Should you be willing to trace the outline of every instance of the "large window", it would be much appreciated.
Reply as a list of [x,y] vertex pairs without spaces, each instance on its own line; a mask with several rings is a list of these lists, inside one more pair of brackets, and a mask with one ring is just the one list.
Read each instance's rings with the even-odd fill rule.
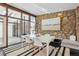
[[31,16],[30,23],[31,27],[30,25],[30,32],[31,34],[35,34],[35,17]]
[[[24,13],[25,12],[17,8],[14,8],[8,5],[2,4],[2,5],[0,4],[0,46],[2,46],[2,44],[7,45],[7,43],[8,43],[9,46],[10,44],[14,44],[14,43],[20,42],[21,40],[17,38],[20,38],[22,34],[23,35],[23,34],[29,34],[30,33],[32,34],[32,33],[35,33],[35,17],[31,16],[31,14],[28,14],[28,13]],[[3,33],[6,35],[3,35]],[[7,42],[7,39],[8,39],[8,42]],[[3,24],[4,22],[5,24]],[[9,25],[7,26],[7,24]],[[3,29],[5,27],[5,29]],[[9,28],[7,29],[7,27]],[[8,37],[7,37],[8,34]],[[6,17],[4,18],[4,17]],[[9,32],[7,33],[7,32]],[[8,7],[7,7],[8,6]],[[11,7],[11,8],[10,7]],[[15,10],[16,9],[16,10]],[[8,21],[8,22],[7,21]],[[7,22],[7,23],[6,22]],[[4,30],[4,31],[3,31]]]
[[29,23],[29,15],[25,14],[23,14],[22,19],[22,35],[29,34],[29,29],[30,31],[29,26],[30,26]]
[[21,41],[20,40],[20,38],[19,40],[20,36],[20,20],[18,19],[8,18],[8,44],[13,44]]

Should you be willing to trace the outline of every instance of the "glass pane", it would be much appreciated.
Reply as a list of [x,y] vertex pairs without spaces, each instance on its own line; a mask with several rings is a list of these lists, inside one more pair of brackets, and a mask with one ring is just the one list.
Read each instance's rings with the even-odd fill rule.
[[23,14],[22,19],[29,20],[29,15],[25,14]]
[[31,26],[30,30],[31,34],[35,34],[35,23],[31,22]]
[[17,23],[17,19],[9,18],[7,19],[9,19],[8,22],[13,23]]
[[[0,17],[0,47],[4,46],[3,45],[3,21]],[[3,18],[3,17],[2,16],[2,18]]]
[[31,16],[31,21],[34,22],[35,22],[35,17],[33,16]]
[[18,32],[18,37],[21,37],[21,20],[18,20],[18,30],[17,28]]
[[19,18],[21,18],[21,13],[11,9],[8,9],[8,16]]
[[6,15],[6,8],[1,6],[0,7],[0,14],[2,15]]
[[24,21],[22,21],[22,35],[26,34],[23,32],[25,32],[24,27]]
[[13,32],[13,28],[14,24],[9,23],[8,26],[8,35],[9,39],[10,37],[14,37]]
[[22,35],[30,34],[29,33],[29,21],[22,21]]
[[25,21],[25,33],[28,34],[29,34],[29,21]]
[[0,21],[3,21],[3,17],[1,15],[0,17]]

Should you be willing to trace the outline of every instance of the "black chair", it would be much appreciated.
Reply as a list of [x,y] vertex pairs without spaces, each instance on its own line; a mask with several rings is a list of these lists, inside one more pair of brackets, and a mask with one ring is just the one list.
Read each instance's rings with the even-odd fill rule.
[[49,45],[56,47],[60,47],[61,45],[61,40],[59,39],[54,39],[54,41],[52,43],[51,41]]

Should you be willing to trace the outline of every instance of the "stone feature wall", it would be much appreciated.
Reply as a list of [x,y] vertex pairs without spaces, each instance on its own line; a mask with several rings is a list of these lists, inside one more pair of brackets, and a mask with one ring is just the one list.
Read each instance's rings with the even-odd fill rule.
[[76,10],[76,31],[77,41],[79,41],[79,7],[77,7]]
[[[54,13],[46,14],[37,16],[36,19],[36,31],[39,33],[44,34],[49,33],[51,35],[55,35],[57,37],[62,36],[64,38],[68,38],[70,34],[75,34],[76,33],[75,29],[76,31],[75,26],[76,28],[76,16],[75,9],[71,9],[73,10],[68,10]],[[51,30],[46,31],[42,30],[41,27],[41,20],[46,19],[58,17],[58,13],[62,13],[63,15],[63,17],[61,19],[61,30],[59,31],[52,31],[54,30],[50,31]]]

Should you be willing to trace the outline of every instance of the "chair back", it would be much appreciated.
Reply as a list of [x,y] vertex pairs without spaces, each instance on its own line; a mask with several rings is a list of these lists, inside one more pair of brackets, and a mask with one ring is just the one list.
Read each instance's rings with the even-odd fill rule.
[[52,41],[52,36],[48,35],[50,34],[46,34],[44,35],[39,37],[40,40],[45,43],[50,43],[48,42]]
[[43,46],[42,42],[38,39],[36,39],[38,38],[34,39],[34,45],[37,46]]

